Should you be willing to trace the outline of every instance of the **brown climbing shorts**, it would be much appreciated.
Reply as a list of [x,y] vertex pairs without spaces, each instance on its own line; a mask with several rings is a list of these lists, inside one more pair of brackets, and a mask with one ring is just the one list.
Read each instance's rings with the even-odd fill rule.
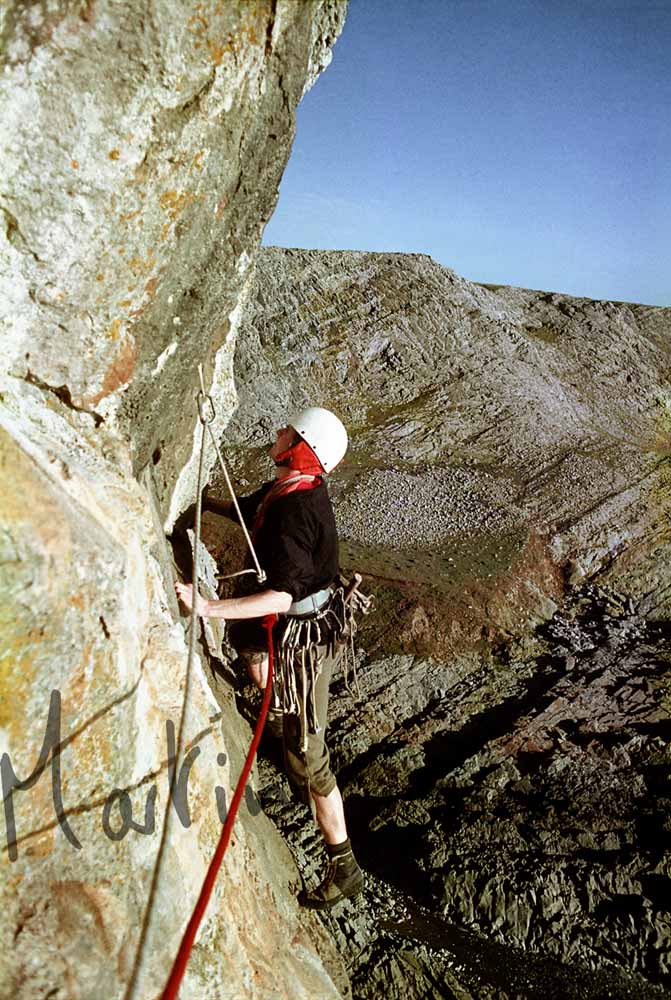
[[294,714],[285,714],[283,719],[284,755],[286,773],[293,788],[305,803],[310,804],[310,792],[313,791],[322,796],[327,796],[336,787],[336,779],[331,770],[329,752],[325,742],[325,733],[327,722],[330,680],[337,661],[337,656],[329,655],[327,647],[318,647],[322,658],[322,669],[316,682],[315,695],[315,703],[319,732],[307,734],[307,748],[304,753],[301,749],[301,729],[300,718]]
[[[300,719],[297,715],[285,714],[283,720],[283,736],[285,769],[292,787],[303,802],[311,805],[310,790],[322,796],[328,795],[336,785],[336,780],[330,768],[329,752],[325,742],[325,733],[327,722],[330,680],[339,656],[330,655],[327,647],[318,647],[322,660],[322,669],[316,683],[315,704],[319,728],[319,733],[308,733],[308,744],[306,752],[301,751],[301,731]],[[246,666],[266,650],[266,634],[256,619],[235,622],[229,632],[229,639]]]

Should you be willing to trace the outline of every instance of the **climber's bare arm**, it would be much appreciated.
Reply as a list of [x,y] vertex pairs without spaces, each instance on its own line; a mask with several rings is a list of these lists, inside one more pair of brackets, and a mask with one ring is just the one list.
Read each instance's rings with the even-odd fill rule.
[[[269,614],[278,614],[286,612],[292,603],[292,596],[288,593],[269,589],[250,596],[220,600],[208,600],[199,595],[197,601],[197,614],[203,617],[235,620],[262,617]],[[175,589],[178,596],[190,611],[193,605],[193,584],[175,583]]]

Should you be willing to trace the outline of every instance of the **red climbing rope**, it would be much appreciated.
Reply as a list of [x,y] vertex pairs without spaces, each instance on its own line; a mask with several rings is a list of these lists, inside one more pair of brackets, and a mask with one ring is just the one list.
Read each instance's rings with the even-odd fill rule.
[[252,740],[220,837],[217,847],[209,867],[195,907],[184,934],[168,980],[163,992],[161,1000],[175,1000],[187,965],[193,943],[199,926],[208,904],[220,866],[226,851],[238,809],[254,760],[265,722],[270,702],[273,674],[273,643],[272,630],[278,616],[273,614],[263,618],[262,623],[267,632],[268,648],[268,676],[261,709]]

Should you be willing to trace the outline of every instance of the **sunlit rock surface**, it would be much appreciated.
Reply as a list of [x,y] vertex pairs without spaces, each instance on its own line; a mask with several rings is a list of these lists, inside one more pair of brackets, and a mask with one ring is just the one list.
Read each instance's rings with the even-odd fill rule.
[[[348,693],[343,678],[335,682],[329,739],[357,851],[372,878],[365,901],[325,920],[348,960],[356,996],[523,998],[660,997],[668,991],[671,948],[669,695],[671,583],[671,310],[519,289],[477,285],[423,256],[268,249],[262,251],[235,355],[240,406],[222,441],[245,489],[269,472],[263,452],[273,429],[306,403],[337,409],[352,432],[349,458],[331,477],[346,567],[361,569],[378,605],[360,632],[359,698]],[[296,808],[277,794],[277,776],[268,763],[261,798],[314,878],[319,856]],[[219,559],[232,569],[241,551],[231,534],[219,539]]]
[[[44,746],[47,765],[38,781],[6,798],[3,830],[0,995],[25,1000],[159,996],[221,828],[220,811],[229,800],[251,735],[236,713],[231,689],[207,677],[199,649],[194,666],[184,737],[191,768],[183,772],[181,815],[170,808],[166,849],[141,955],[138,948],[168,796],[170,737],[166,722],[178,725],[185,691],[186,643],[172,588],[173,568],[163,530],[195,496],[197,365],[217,407],[216,431],[224,427],[236,402],[231,373],[235,336],[262,227],[272,212],[294,132],[294,111],[300,96],[328,61],[346,11],[340,2],[63,3],[4,3],[0,12],[2,135],[0,166],[1,517],[0,558],[2,695],[0,729],[4,788],[30,776]],[[316,921],[300,913],[294,900],[296,872],[289,853],[249,793],[180,995],[188,997],[338,996],[349,988],[332,944]]]

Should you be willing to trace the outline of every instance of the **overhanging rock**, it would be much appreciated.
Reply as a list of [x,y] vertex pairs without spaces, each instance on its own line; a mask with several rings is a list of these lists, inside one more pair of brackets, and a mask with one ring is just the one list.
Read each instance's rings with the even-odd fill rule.
[[[0,962],[0,995],[31,999],[59,992],[73,998],[122,997],[132,971],[168,794],[169,720],[178,721],[187,653],[169,577],[170,557],[162,531],[193,498],[197,368],[202,363],[207,388],[215,382],[219,430],[236,405],[231,370],[236,326],[264,224],[272,212],[294,133],[294,109],[304,89],[327,63],[346,12],[342,2],[62,3],[45,5],[4,4],[0,18],[4,150],[0,156],[0,274],[2,529],[0,536],[3,691],[0,744],[19,779],[28,777],[39,758],[51,705],[60,708],[60,741],[51,729],[64,810],[58,815],[51,797],[58,773],[51,763],[33,787],[14,792],[17,860],[3,852],[1,895],[8,941]],[[180,996],[329,996],[347,989],[331,946],[315,921],[302,917],[287,890],[293,871],[286,849],[250,801],[242,816]],[[193,760],[187,783],[188,813],[175,814],[135,995],[159,994],[220,830],[219,798],[229,799],[249,736],[229,699],[214,700],[201,660],[196,661],[185,738]],[[137,828],[125,830],[128,807]]]

